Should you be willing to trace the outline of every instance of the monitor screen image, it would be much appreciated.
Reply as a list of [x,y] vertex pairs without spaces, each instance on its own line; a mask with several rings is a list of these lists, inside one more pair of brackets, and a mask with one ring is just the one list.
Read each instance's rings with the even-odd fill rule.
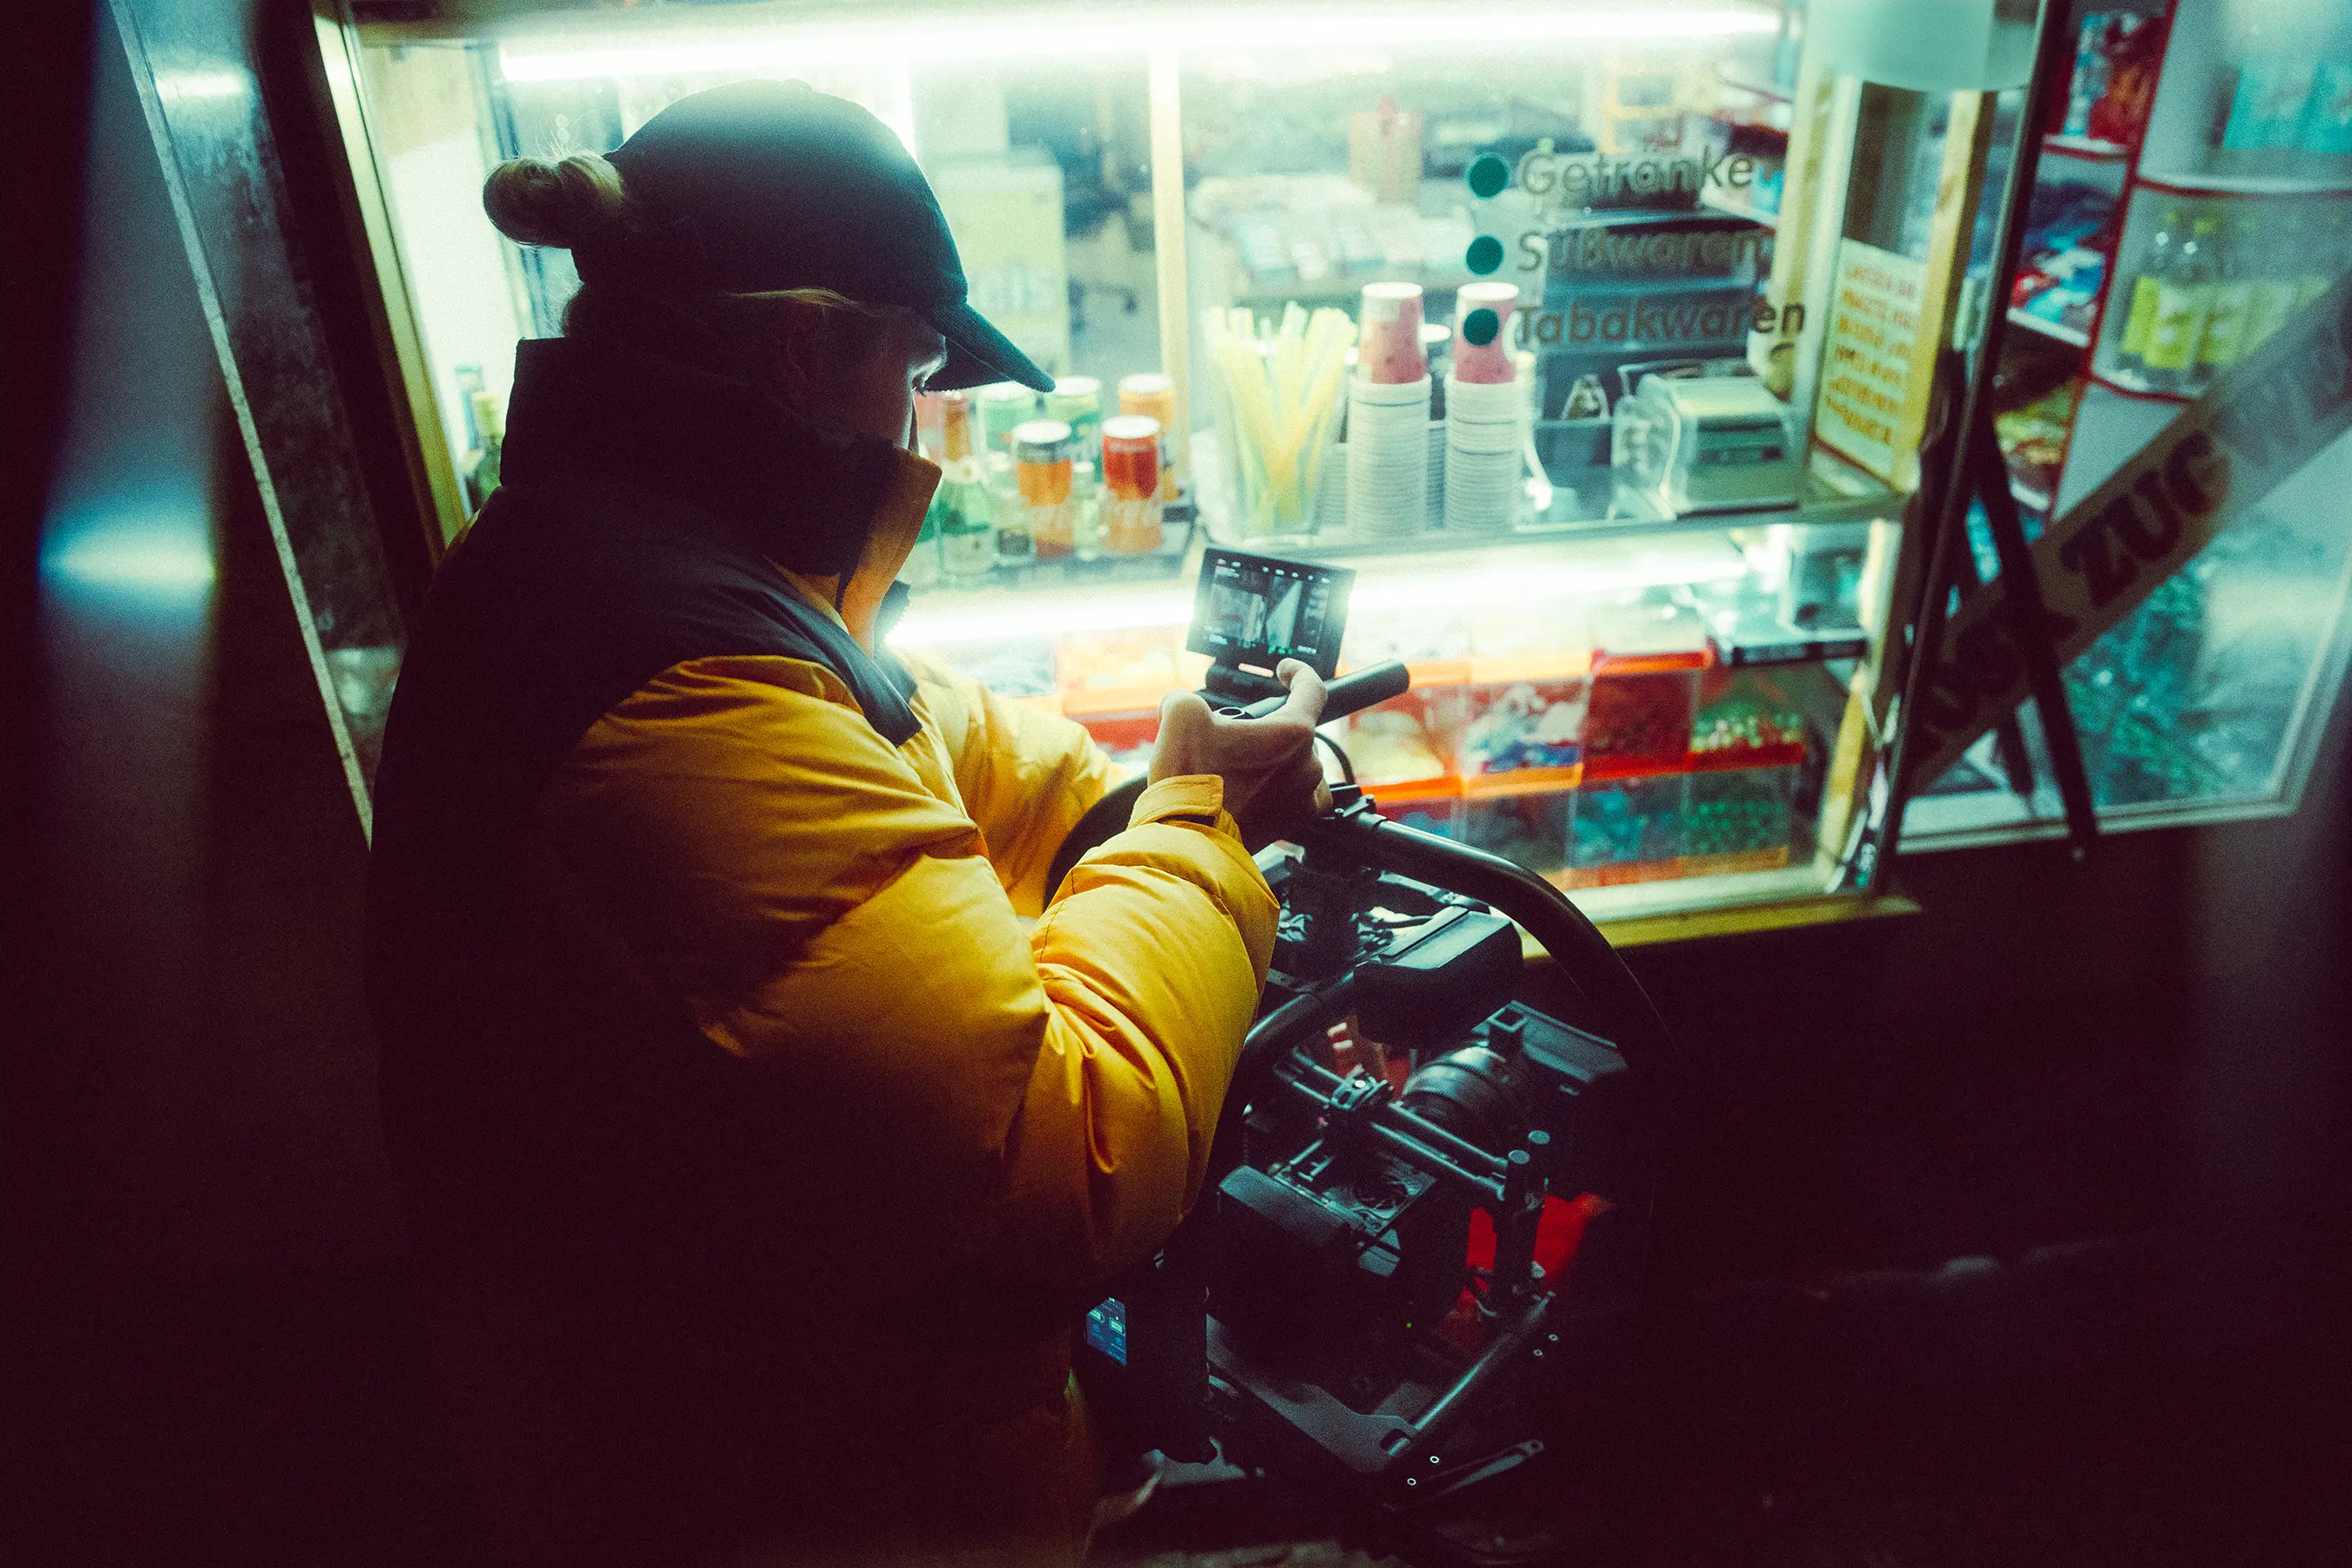
[[1336,673],[1353,571],[1213,547],[1204,555],[1188,647],[1222,662],[1271,669],[1284,658],[1298,658],[1328,679]]

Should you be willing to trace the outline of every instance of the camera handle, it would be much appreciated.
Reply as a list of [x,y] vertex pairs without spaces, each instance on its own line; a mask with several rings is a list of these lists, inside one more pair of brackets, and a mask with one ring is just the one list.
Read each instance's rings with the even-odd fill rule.
[[[1410,669],[1400,660],[1387,660],[1327,681],[1325,701],[1319,722],[1328,722],[1403,694],[1410,687]],[[1286,700],[1286,690],[1275,677],[1259,673],[1236,664],[1214,664],[1209,671],[1204,696],[1231,705],[1217,710],[1226,717],[1264,718],[1277,710]]]
[[1370,800],[1358,796],[1299,829],[1296,837],[1309,858],[1388,871],[1484,901],[1532,935],[1599,1016],[1597,1026],[1617,1044],[1637,1074],[1671,1070],[1675,1048],[1670,1033],[1641,984],[1604,936],[1561,890],[1533,872],[1496,855],[1389,821],[1374,812]]

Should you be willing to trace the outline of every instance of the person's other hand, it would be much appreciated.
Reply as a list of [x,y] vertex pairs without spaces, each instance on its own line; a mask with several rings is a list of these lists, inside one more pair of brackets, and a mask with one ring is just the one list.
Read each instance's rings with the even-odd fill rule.
[[1276,671],[1289,691],[1284,705],[1270,715],[1255,720],[1221,717],[1195,692],[1171,692],[1162,701],[1160,726],[1149,776],[1153,782],[1186,774],[1216,774],[1223,780],[1223,803],[1253,850],[1328,806],[1330,798],[1315,750],[1314,732],[1325,701],[1324,681],[1301,660],[1285,659]]

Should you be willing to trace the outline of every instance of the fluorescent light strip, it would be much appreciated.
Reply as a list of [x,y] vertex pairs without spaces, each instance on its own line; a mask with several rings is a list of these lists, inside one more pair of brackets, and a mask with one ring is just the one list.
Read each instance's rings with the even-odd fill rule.
[[890,640],[913,646],[949,645],[989,641],[1049,639],[1067,633],[1154,629],[1187,624],[1194,598],[1189,588],[1165,588],[1144,593],[1107,590],[1096,595],[1051,590],[1013,605],[992,598],[982,605],[960,605],[950,601],[931,607],[919,600],[893,632]]
[[[1350,597],[1350,612],[1439,611],[1541,598],[1591,596],[1661,585],[1736,580],[1749,575],[1749,566],[1737,552],[1644,552],[1623,563],[1516,562],[1426,573],[1364,569]],[[1014,604],[994,597],[977,605],[917,603],[892,634],[892,640],[912,646],[1046,640],[1072,633],[1161,629],[1187,625],[1194,604],[1190,586],[1149,591],[1045,589]]]
[[1257,8],[1106,20],[1077,14],[911,14],[896,26],[779,21],[765,26],[702,30],[669,42],[652,33],[606,36],[593,42],[557,37],[509,38],[499,45],[500,69],[516,82],[788,68],[825,65],[1047,58],[1193,50],[1325,48],[1349,36],[1381,47],[1516,52],[1534,44],[1595,41],[1664,42],[1774,34],[1780,24],[1769,13],[1734,7],[1573,9],[1556,4],[1539,6],[1379,8],[1315,11]]

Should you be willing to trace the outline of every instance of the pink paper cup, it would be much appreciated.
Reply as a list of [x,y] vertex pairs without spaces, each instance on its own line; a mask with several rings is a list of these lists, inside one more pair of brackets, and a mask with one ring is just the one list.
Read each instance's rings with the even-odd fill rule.
[[1457,291],[1452,352],[1453,372],[1458,381],[1475,384],[1501,384],[1516,380],[1509,338],[1511,318],[1517,302],[1517,287],[1513,283],[1486,281],[1465,284]]
[[1362,289],[1358,351],[1358,374],[1375,384],[1400,384],[1419,381],[1428,374],[1427,362],[1422,347],[1423,290],[1420,285],[1397,281],[1368,284]]

